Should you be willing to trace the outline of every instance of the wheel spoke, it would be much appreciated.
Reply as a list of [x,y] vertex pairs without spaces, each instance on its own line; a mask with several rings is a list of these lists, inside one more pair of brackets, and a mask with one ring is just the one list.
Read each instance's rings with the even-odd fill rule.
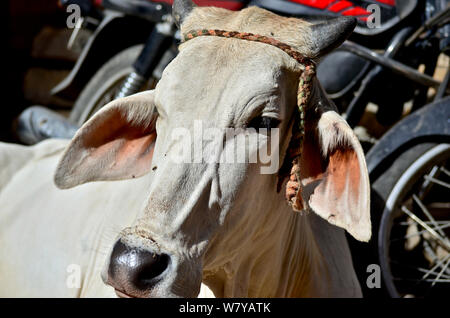
[[445,270],[446,270],[450,263],[450,260],[448,260],[445,265],[441,270],[434,281],[433,282],[431,286],[432,288],[440,278]]
[[[433,183],[425,178],[423,179],[425,179],[422,184],[420,188],[421,188],[420,193],[420,197],[423,198],[430,189]],[[439,167],[437,166],[433,166],[433,167],[427,175],[431,177],[436,177],[439,171]]]
[[[442,227],[444,226],[445,227],[450,226],[450,221],[436,221],[437,224]],[[411,224],[412,223],[405,221],[401,221],[403,222],[399,222],[398,225],[406,226],[410,226]],[[423,221],[424,223],[429,225],[433,223],[429,221]]]
[[[431,270],[425,268],[419,267],[417,267],[399,262],[398,261],[390,260],[390,262],[398,266],[401,266],[407,268],[416,270],[422,273],[427,273]],[[442,274],[442,278],[450,279],[450,275],[446,274]],[[439,273],[433,271],[429,274],[432,274],[436,276],[437,277]]]
[[400,209],[405,213],[413,220],[425,229],[437,240],[438,244],[439,244],[448,251],[450,251],[450,243],[443,238],[433,229],[428,225],[425,223],[418,217],[413,213],[410,211],[403,205]]
[[447,262],[450,258],[450,254],[448,255],[444,258],[444,259],[440,261],[427,272],[422,278],[422,280],[426,279],[430,274],[434,273],[435,269],[442,265],[443,263]]
[[440,170],[448,176],[450,177],[450,171],[449,171],[445,168],[443,167],[444,166],[440,167]]
[[[409,234],[404,236],[403,239],[406,239],[428,232],[426,229],[424,230],[422,230],[415,233]],[[437,226],[436,228],[432,228],[435,230],[438,229],[442,229],[449,228],[450,226],[450,224],[444,224],[446,225]],[[390,240],[393,241],[401,240],[403,238],[397,238],[399,239]]]
[[425,175],[424,178],[429,181],[442,186],[450,189],[450,184],[445,182],[432,177],[431,176]]
[[445,283],[450,283],[450,279],[441,279],[437,280],[433,279],[426,279],[424,280],[411,278],[407,278],[393,277],[393,280],[400,281],[407,281],[422,282],[428,282]]
[[446,237],[445,233],[441,230],[436,222],[436,221],[423,203],[415,194],[412,195],[413,199],[418,206],[419,206],[422,211],[432,223],[435,227],[435,229],[447,242],[448,244],[448,239],[446,239]]

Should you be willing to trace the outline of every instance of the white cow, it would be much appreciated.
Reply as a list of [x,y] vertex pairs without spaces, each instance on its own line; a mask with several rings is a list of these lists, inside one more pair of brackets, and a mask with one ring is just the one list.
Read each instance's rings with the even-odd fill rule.
[[[300,165],[302,189],[301,195],[308,213],[296,213],[286,204],[284,191],[277,192],[277,174],[261,174],[262,163],[220,161],[238,137],[228,138],[224,131],[226,127],[240,128],[250,154],[256,153],[263,147],[273,146],[269,135],[249,128],[279,128],[280,143],[273,148],[280,157],[280,167],[288,148],[296,113],[296,90],[301,69],[297,62],[278,48],[262,43],[214,37],[198,37],[181,45],[179,54],[166,69],[156,89],[111,102],[85,124],[71,141],[48,140],[32,147],[0,144],[0,296],[114,296],[114,291],[120,296],[153,297],[196,297],[203,282],[216,297],[348,297],[361,295],[343,228],[362,242],[370,239],[369,186],[363,152],[352,131],[328,100],[316,80],[306,114],[306,132]],[[298,19],[283,18],[254,6],[235,13],[224,9],[196,7],[189,1],[175,1],[174,15],[184,33],[192,29],[220,29],[265,35],[291,45],[307,57],[316,58],[343,42],[356,25],[352,19],[338,19],[314,26]],[[199,122],[206,128],[216,128],[223,143],[222,151],[217,151],[212,141],[172,137],[174,131],[182,131],[192,137]],[[199,144],[204,159],[194,163],[176,162],[171,159],[185,149],[198,149]]]

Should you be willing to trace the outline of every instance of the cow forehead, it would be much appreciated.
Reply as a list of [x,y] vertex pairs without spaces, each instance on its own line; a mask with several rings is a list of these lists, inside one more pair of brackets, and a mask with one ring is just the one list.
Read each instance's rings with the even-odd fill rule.
[[171,118],[176,117],[180,114],[188,114],[193,118],[211,117],[211,115],[220,113],[229,116],[240,116],[248,104],[272,103],[275,108],[284,97],[287,82],[296,76],[287,76],[297,72],[298,64],[290,57],[279,49],[266,44],[249,42],[237,39],[205,38],[194,39],[184,44],[175,60],[165,69],[163,76],[155,91],[155,100],[159,108]]
[[237,11],[231,11],[213,7],[196,7],[183,23],[180,30],[183,34],[192,30],[213,29],[241,32],[246,32],[270,37],[289,45],[297,50],[304,55],[308,55],[311,43],[310,30],[310,23],[296,18],[283,17],[266,10],[253,6]]

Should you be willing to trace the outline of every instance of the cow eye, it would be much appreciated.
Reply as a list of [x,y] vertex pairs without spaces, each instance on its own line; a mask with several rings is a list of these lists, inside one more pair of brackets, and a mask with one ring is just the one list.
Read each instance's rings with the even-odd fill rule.
[[277,119],[272,117],[263,116],[259,116],[255,118],[246,126],[249,128],[254,128],[257,130],[261,128],[266,128],[268,131],[273,128],[277,128],[280,122],[281,121]]

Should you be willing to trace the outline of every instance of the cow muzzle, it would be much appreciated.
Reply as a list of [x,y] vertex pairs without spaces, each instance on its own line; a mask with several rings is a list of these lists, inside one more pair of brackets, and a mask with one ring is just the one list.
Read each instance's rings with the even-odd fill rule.
[[171,263],[171,256],[164,254],[157,254],[156,252],[143,248],[130,246],[123,242],[119,239],[113,247],[107,271],[106,283],[114,288],[118,297],[148,297],[149,291],[162,280],[169,270]]

